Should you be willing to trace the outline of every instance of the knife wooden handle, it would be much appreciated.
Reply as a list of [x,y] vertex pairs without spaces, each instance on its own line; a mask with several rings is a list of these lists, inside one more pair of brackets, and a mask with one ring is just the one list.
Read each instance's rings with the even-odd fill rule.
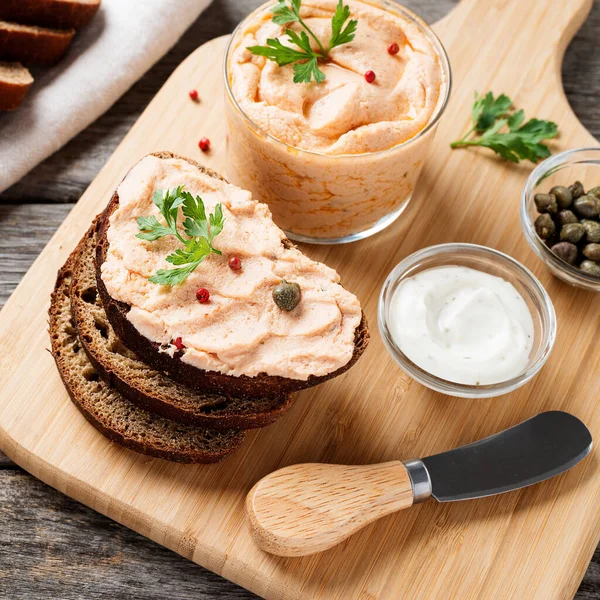
[[247,496],[246,507],[252,533],[258,545],[267,552],[282,556],[304,556],[325,550],[337,544],[367,524],[383,516],[411,506],[413,502],[413,492],[410,478],[406,468],[399,460],[375,465],[355,466],[320,464],[298,464],[286,467],[267,475],[256,484]]

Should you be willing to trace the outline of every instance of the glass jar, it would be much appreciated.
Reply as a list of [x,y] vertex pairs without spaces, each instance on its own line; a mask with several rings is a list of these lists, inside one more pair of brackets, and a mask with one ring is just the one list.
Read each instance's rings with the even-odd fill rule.
[[568,186],[577,180],[581,181],[586,189],[595,186],[600,179],[600,148],[593,147],[568,150],[552,156],[540,163],[529,176],[522,193],[520,215],[522,228],[529,245],[548,268],[556,277],[571,285],[595,292],[600,292],[600,278],[589,274],[564,261],[553,253],[536,232],[534,223],[539,214],[535,208],[534,196],[540,192],[546,193],[554,186],[561,185]]
[[277,139],[254,123],[237,102],[231,87],[230,64],[233,51],[239,44],[239,38],[252,23],[260,21],[273,7],[273,1],[265,4],[249,15],[236,29],[227,48],[224,70],[226,89],[226,113],[229,129],[227,177],[233,183],[251,192],[255,198],[268,204],[276,222],[291,239],[302,242],[329,244],[349,242],[367,237],[387,227],[399,217],[409,202],[431,145],[437,125],[447,103],[451,85],[450,65],[442,44],[430,28],[414,14],[394,2],[372,3],[407,20],[421,32],[437,54],[442,78],[439,97],[431,118],[424,128],[407,141],[386,150],[359,154],[330,154],[297,148]]

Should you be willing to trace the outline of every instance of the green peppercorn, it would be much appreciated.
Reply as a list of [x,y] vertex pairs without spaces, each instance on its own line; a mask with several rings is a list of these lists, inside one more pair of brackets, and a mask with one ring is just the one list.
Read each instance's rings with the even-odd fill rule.
[[558,208],[556,197],[552,194],[537,193],[534,197],[534,201],[537,209],[539,213],[557,214]]
[[599,199],[600,199],[600,186],[598,186],[593,188],[587,193],[590,195],[592,195]]
[[564,261],[572,265],[574,265],[577,259],[578,252],[577,247],[573,244],[569,242],[564,241],[556,244],[551,247],[551,251],[557,256]]
[[572,204],[573,198],[572,194],[570,189],[564,186],[555,186],[550,190],[550,194],[555,196],[559,209],[566,209]]
[[297,307],[301,299],[301,289],[298,283],[282,280],[280,284],[275,287],[273,291],[273,299],[279,308],[286,311],[292,311]]
[[593,261],[598,262],[600,261],[600,244],[596,243],[590,243],[583,247],[582,251],[585,257]]
[[535,229],[541,239],[546,240],[552,237],[556,232],[556,226],[552,218],[549,214],[545,213],[538,216],[534,224]]
[[585,227],[580,223],[570,223],[563,226],[560,232],[560,240],[570,242],[574,244],[578,243],[583,237],[585,233]]
[[586,239],[588,242],[599,243],[600,241],[600,223],[595,221],[585,219],[581,221],[581,222],[585,229],[586,233]]
[[591,260],[584,260],[579,267],[584,272],[593,276],[600,277],[600,264]]
[[560,210],[557,217],[560,225],[565,225],[571,223],[579,223],[578,217],[570,210]]
[[590,218],[597,217],[600,212],[599,200],[595,196],[585,195],[578,198],[574,201],[574,210],[581,218]]
[[580,181],[576,181],[575,183],[568,187],[571,192],[573,200],[574,199],[576,199],[584,195],[585,195],[585,193],[583,185]]

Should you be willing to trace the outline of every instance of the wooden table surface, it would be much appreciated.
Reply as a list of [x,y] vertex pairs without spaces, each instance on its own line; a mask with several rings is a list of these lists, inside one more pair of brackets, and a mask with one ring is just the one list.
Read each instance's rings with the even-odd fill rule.
[[[87,598],[199,599],[250,599],[254,595],[117,524],[57,492],[24,472],[0,452],[0,598],[14,600],[46,597],[55,599]],[[213,4],[190,28],[177,45],[104,115],[68,144],[0,196],[0,306],[4,303],[32,262],[148,103],[177,65],[199,45],[212,38],[232,31],[238,21],[263,0],[214,0]],[[596,2],[589,18],[567,51],[563,71],[565,89],[576,114],[596,138],[600,138],[600,103],[596,100],[600,89],[600,3]],[[452,0],[403,0],[405,4],[431,23],[445,15],[456,3]],[[577,600],[600,599],[600,553],[598,549],[577,594]]]

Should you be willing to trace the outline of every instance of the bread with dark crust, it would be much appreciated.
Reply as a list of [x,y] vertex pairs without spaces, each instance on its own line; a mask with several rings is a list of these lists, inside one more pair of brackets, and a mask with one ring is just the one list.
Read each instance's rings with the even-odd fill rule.
[[94,367],[105,381],[137,406],[175,421],[218,429],[249,429],[262,427],[273,423],[289,410],[293,403],[293,396],[288,394],[264,398],[248,398],[194,391],[174,381],[140,361],[121,342],[110,325],[97,292],[94,255],[97,241],[97,232],[95,226],[87,232],[74,265],[70,295],[73,317],[83,346]]
[[0,62],[0,111],[7,111],[14,110],[19,107],[27,94],[33,82],[33,78],[27,68],[17,62]]
[[182,463],[207,463],[218,462],[239,448],[244,438],[244,433],[236,430],[218,431],[176,423],[137,407],[123,397],[100,378],[83,349],[72,316],[69,290],[76,256],[81,249],[82,241],[59,271],[49,310],[49,329],[52,353],[65,386],[73,403],[90,423],[108,438],[130,449],[151,456]]
[[97,12],[100,5],[100,0],[0,0],[0,19],[24,24],[28,24],[61,29],[78,28],[87,24]]
[[[239,396],[258,397],[272,396],[289,393],[317,385],[340,375],[352,367],[366,349],[370,337],[365,314],[355,332],[354,351],[351,359],[347,364],[328,375],[320,376],[311,376],[306,380],[298,380],[262,373],[254,377],[244,376],[232,376],[213,371],[202,370],[181,361],[182,351],[177,352],[172,356],[164,352],[159,352],[159,345],[140,334],[127,318],[130,306],[114,299],[109,295],[101,276],[101,268],[106,258],[108,248],[107,233],[110,217],[119,205],[119,194],[115,191],[102,217],[99,232],[96,257],[96,276],[99,293],[108,318],[117,335],[129,349],[133,351],[141,361],[188,387],[198,391],[208,391]],[[176,158],[187,161],[209,176],[226,181],[222,176],[192,160],[181,157],[169,152],[158,152],[151,155],[164,159]],[[292,243],[286,238],[282,243],[287,247],[293,247]]]
[[29,66],[51,66],[60,61],[69,47],[75,33],[74,29],[63,30],[40,27],[32,25],[24,25],[0,20],[0,60],[9,61],[17,61]]

